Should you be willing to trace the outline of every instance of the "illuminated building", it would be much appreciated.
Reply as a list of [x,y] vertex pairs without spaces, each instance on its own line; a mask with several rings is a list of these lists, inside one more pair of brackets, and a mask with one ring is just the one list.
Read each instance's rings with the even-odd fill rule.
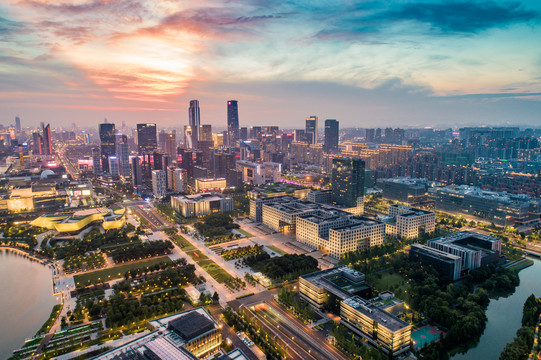
[[239,160],[236,162],[237,170],[241,171],[243,175],[243,182],[248,183],[255,185],[260,185],[268,183],[274,183],[280,180],[281,176],[281,164],[272,162],[257,163],[245,160]]
[[223,191],[226,187],[226,179],[224,178],[212,179],[204,179],[198,178],[196,179],[195,180],[195,191],[197,192],[214,191]]
[[93,148],[92,151],[92,155],[93,173],[96,175],[101,173],[102,172],[101,165],[101,157],[100,148]]
[[239,139],[239,125],[238,106],[238,102],[235,100],[229,100],[227,103],[227,124],[229,135],[232,141],[233,142]]
[[189,147],[187,143],[185,143],[185,146],[191,148],[198,149],[198,144],[200,137],[199,138],[200,116],[200,109],[198,100],[191,100],[189,107],[189,125],[191,129],[191,143]]
[[401,205],[394,204],[389,207],[388,217],[382,219],[386,226],[386,235],[393,235],[400,239],[414,239],[424,234],[430,233],[435,230],[435,214],[436,213]]
[[311,116],[307,118],[306,117],[305,128],[305,132],[307,140],[310,144],[316,144],[318,140],[318,117],[316,116]]
[[324,150],[328,152],[338,151],[339,135],[339,122],[334,119],[325,119]]
[[233,210],[233,199],[214,192],[209,192],[207,193],[200,193],[192,195],[174,196],[171,197],[171,205],[174,210],[178,212],[184,217],[188,218],[192,217],[196,217],[218,212],[227,212]]
[[152,173],[152,186],[154,197],[158,198],[162,198],[165,197],[166,193],[166,174],[164,170],[153,170]]
[[432,266],[438,273],[442,277],[448,280],[453,281],[460,279],[462,269],[460,256],[455,255],[433,248],[420,244],[412,244],[410,248],[409,255],[410,261]]
[[382,197],[386,199],[394,200],[406,203],[410,205],[418,204],[426,202],[428,198],[427,192],[428,188],[428,183],[427,179],[421,179],[405,177],[396,177],[398,178],[378,179],[377,181],[377,185],[382,191]]
[[112,177],[114,178],[118,178],[120,173],[120,167],[119,158],[116,156],[109,156],[108,161],[109,172]]

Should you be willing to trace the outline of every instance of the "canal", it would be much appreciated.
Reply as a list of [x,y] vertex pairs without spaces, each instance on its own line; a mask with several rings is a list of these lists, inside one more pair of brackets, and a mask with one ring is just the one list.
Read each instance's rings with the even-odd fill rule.
[[8,359],[12,354],[13,350],[21,347],[25,339],[33,336],[48,318],[53,306],[58,302],[52,293],[52,270],[48,267],[10,250],[0,249],[0,317],[2,321],[0,328],[0,359]]
[[488,321],[485,330],[476,346],[470,349],[464,354],[457,354],[451,358],[454,360],[498,359],[506,344],[514,338],[516,332],[521,326],[522,312],[524,303],[529,295],[533,294],[537,296],[541,296],[541,281],[539,281],[541,274],[541,260],[534,259],[534,265],[520,271],[520,284],[514,293],[508,297],[495,300],[491,300],[486,313]]

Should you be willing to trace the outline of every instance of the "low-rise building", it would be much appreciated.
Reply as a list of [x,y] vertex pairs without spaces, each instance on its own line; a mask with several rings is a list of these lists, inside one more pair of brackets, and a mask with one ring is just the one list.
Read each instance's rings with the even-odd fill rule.
[[386,199],[394,200],[413,205],[426,202],[428,198],[427,192],[429,185],[427,179],[422,178],[397,177],[397,178],[377,179],[377,185],[382,191],[382,197]]
[[237,170],[240,170],[242,173],[243,182],[248,183],[255,185],[259,185],[278,182],[281,178],[281,164],[279,163],[270,162],[258,163],[250,161],[244,160],[237,160]]
[[386,225],[386,234],[395,236],[400,239],[413,239],[417,238],[421,235],[435,231],[435,213],[433,212],[402,205],[391,205],[389,208],[388,217],[381,219]]
[[196,217],[218,212],[227,212],[233,210],[233,199],[214,192],[210,192],[206,193],[200,193],[191,195],[171,196],[171,205],[174,210],[178,212],[184,217],[188,218],[192,217]]
[[209,179],[197,178],[199,179],[195,179],[195,192],[217,191],[223,191],[226,187],[226,178]]
[[409,257],[410,261],[418,262],[424,265],[430,265],[444,278],[454,281],[460,279],[462,268],[461,264],[462,262],[460,256],[455,255],[433,248],[420,244],[412,244],[409,253]]
[[460,257],[462,270],[471,270],[476,269],[484,265],[498,262],[501,251],[502,240],[497,238],[469,231],[464,231],[429,240],[427,244],[431,248],[455,255]]

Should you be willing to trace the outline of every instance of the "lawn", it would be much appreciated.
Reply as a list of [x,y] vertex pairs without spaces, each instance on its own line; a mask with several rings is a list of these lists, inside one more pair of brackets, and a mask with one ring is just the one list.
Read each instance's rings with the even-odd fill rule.
[[266,247],[274,252],[275,252],[280,255],[285,255],[286,253],[286,252],[274,246],[270,245],[265,245],[265,247]]
[[186,253],[195,261],[211,276],[219,283],[224,283],[228,280],[232,280],[234,278],[230,275],[213,261],[199,251],[194,251],[192,252]]
[[255,237],[254,235],[250,233],[239,228],[240,229],[234,229],[244,235],[248,238]]
[[168,256],[163,256],[161,257],[155,258],[148,260],[134,262],[101,270],[95,271],[74,276],[74,281],[78,288],[83,285],[88,285],[98,283],[105,281],[121,278],[123,278],[125,273],[130,270],[146,266],[149,267],[153,265],[164,261],[171,262]]
[[197,249],[188,241],[182,236],[180,235],[174,235],[171,239],[172,241],[184,251],[186,252],[189,251]]
[[405,294],[406,286],[406,282],[398,273],[385,271],[380,273],[374,274],[367,274],[366,278],[366,282],[370,285],[375,289],[379,291],[383,291],[388,290],[394,292],[396,296],[400,298],[402,295],[400,294]]

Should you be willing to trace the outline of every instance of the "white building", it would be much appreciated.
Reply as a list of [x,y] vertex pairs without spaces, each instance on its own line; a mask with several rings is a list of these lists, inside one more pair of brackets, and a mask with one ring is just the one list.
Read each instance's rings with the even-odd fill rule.
[[180,192],[184,191],[184,182],[185,174],[186,170],[178,168],[179,167],[169,166],[167,169],[168,184],[168,188],[173,191],[176,192]]
[[152,185],[154,197],[158,198],[162,198],[165,197],[166,193],[166,176],[164,171],[162,170],[153,170],[152,173]]
[[109,171],[111,176],[114,177],[118,177],[120,173],[120,167],[119,158],[116,156],[109,156],[108,160],[109,164]]
[[430,233],[435,231],[435,213],[403,205],[391,205],[389,208],[388,217],[383,219],[386,224],[386,233],[397,237],[401,239],[414,239],[425,233]]
[[272,162],[257,163],[245,160],[237,160],[237,170],[242,171],[242,176],[243,182],[248,183],[255,185],[262,185],[267,183],[271,183],[278,182],[281,177],[281,164]]
[[188,218],[206,215],[218,212],[227,212],[233,210],[233,199],[217,193],[210,192],[206,193],[202,193],[190,195],[175,196],[171,197],[171,205],[174,210],[178,212],[184,217]]

